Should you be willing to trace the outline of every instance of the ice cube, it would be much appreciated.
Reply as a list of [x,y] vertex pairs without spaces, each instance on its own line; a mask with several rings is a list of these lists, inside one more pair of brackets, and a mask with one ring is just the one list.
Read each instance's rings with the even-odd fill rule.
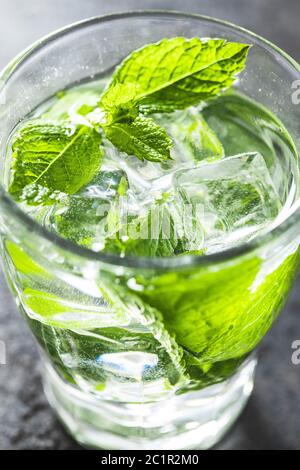
[[[274,186],[264,159],[259,153],[253,152],[233,156],[209,163],[205,162],[199,164],[192,169],[179,170],[175,173],[173,178],[176,195],[177,204],[182,206],[178,212],[187,219],[184,224],[185,227],[190,227],[191,212],[198,223],[198,228],[203,230],[203,246],[199,246],[198,249],[204,249],[206,253],[216,252],[250,239],[269,224],[278,214],[281,208],[280,200]],[[185,238],[194,240],[195,234],[191,229],[190,233],[185,229]],[[193,241],[191,249],[196,249]]]
[[158,358],[156,354],[136,351],[127,351],[127,352],[103,354],[97,358],[97,362],[104,370],[104,371],[112,373],[122,377],[134,379],[137,381],[142,382],[145,371],[149,371],[149,369],[156,368],[158,363]]
[[114,204],[122,183],[127,187],[128,182],[126,178],[126,174],[120,170],[113,171],[102,171],[95,177],[91,183],[84,188],[78,193],[70,196],[68,200],[51,207],[51,211],[48,216],[48,226],[64,237],[76,243],[91,247],[103,244],[103,238],[106,232],[107,215]]

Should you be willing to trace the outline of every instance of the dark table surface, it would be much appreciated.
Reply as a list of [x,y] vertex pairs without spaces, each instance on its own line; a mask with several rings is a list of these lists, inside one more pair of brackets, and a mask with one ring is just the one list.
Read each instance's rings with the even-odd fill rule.
[[[0,0],[0,67],[4,66],[13,56],[36,39],[63,25],[91,16],[137,9],[174,9],[200,13],[225,19],[241,25],[270,39],[300,62],[300,0],[211,0],[109,0],[26,0]],[[293,365],[291,359],[291,343],[300,338],[300,299],[298,293],[300,282],[299,278],[282,315],[262,343],[254,392],[245,411],[236,424],[216,449],[300,449],[300,366]],[[2,275],[0,273],[0,341],[6,342],[7,354],[7,364],[0,367],[0,449],[78,449],[77,445],[65,432],[46,402],[41,384],[37,351],[33,340],[17,310]]]

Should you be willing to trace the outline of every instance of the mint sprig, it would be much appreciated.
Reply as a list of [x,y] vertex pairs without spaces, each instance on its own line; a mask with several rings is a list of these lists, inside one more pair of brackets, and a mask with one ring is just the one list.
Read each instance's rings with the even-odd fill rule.
[[[137,120],[137,116],[151,113],[170,112],[198,104],[202,101],[211,98],[232,85],[236,76],[244,67],[250,45],[234,43],[221,39],[202,40],[198,38],[187,39],[180,37],[170,39],[165,39],[155,44],[150,44],[134,52],[122,62],[114,74],[108,87],[102,96],[99,105],[106,113],[107,125],[105,129],[106,135],[117,148],[129,154],[135,154],[138,158],[153,161],[163,161],[166,154],[157,155],[157,149],[152,147],[155,142],[164,149],[170,148],[170,141],[166,133],[160,131],[152,125],[144,125],[143,134],[146,146],[137,145],[133,143],[135,139]],[[118,133],[114,125],[121,123],[122,132]]]
[[[179,37],[169,39],[165,39],[155,44],[150,44],[134,52],[126,58],[116,70],[109,85],[100,98],[99,106],[101,119],[96,123],[91,116],[89,124],[89,114],[91,103],[81,103],[81,113],[84,117],[86,125],[74,125],[68,121],[69,116],[57,117],[56,121],[46,122],[42,119],[29,122],[20,130],[12,146],[12,181],[8,190],[19,200],[25,200],[30,204],[46,204],[53,203],[61,193],[74,194],[90,181],[98,171],[102,161],[101,140],[101,131],[121,151],[143,160],[163,162],[171,158],[172,141],[165,129],[151,118],[144,116],[150,113],[171,112],[191,106],[214,96],[232,85],[236,76],[244,67],[250,45],[228,42],[222,39],[202,40],[198,38],[187,39]],[[221,154],[221,147],[204,123],[201,141],[208,143],[213,153]]]

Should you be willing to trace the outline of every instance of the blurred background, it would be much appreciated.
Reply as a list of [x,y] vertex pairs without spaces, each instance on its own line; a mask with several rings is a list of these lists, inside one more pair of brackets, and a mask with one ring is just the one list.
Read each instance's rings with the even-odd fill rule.
[[[299,28],[300,0],[214,0],[101,0],[0,0],[0,64],[1,68],[19,52],[40,37],[69,23],[93,16],[139,9],[165,9],[199,13],[231,21],[266,37],[300,61],[300,32]],[[300,401],[298,397],[300,390],[300,365],[292,365],[292,342],[300,339],[300,299],[298,294],[300,283],[300,277],[281,316],[265,339],[260,349],[260,359],[254,392],[245,411],[237,423],[217,447],[217,449],[295,449],[300,450]],[[0,341],[5,341],[7,353],[7,365],[0,365],[0,449],[74,449],[79,448],[64,431],[44,399],[39,373],[38,356],[36,348],[28,330],[16,309],[3,277],[0,272]]]

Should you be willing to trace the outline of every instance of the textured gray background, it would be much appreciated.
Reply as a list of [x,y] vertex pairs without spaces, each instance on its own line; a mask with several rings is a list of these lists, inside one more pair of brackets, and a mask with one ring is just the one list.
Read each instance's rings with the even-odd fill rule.
[[[0,0],[0,67],[4,66],[13,56],[36,39],[65,24],[91,16],[115,12],[146,8],[162,8],[196,12],[229,20],[263,35],[290,53],[296,60],[300,61],[300,0],[209,0],[143,0]],[[299,278],[285,310],[262,344],[255,389],[246,410],[237,423],[217,448],[222,449],[300,449],[300,401],[297,396],[300,391],[300,367],[291,364],[291,343],[296,339],[300,339],[300,323],[299,319],[300,301],[298,294],[300,283]],[[0,340],[5,341],[7,348],[7,366],[0,366],[0,449],[75,449],[79,447],[66,434],[47,404],[43,395],[39,375],[38,358],[34,342],[17,311],[3,278],[0,273]]]

